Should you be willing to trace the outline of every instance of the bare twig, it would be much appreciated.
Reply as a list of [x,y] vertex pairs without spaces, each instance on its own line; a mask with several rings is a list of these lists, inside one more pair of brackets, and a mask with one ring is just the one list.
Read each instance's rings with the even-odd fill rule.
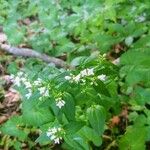
[[0,44],[0,49],[7,52],[12,54],[16,56],[31,57],[39,58],[40,59],[48,63],[53,63],[58,67],[69,68],[69,66],[64,62],[66,61],[61,60],[61,59],[49,56],[45,54],[42,54],[34,50],[26,48],[22,48],[12,47],[10,45],[4,44]]
[[117,146],[117,145],[116,141],[112,141],[105,149],[105,150],[109,150],[113,147]]
[[110,136],[106,135],[102,135],[103,139],[112,141],[112,138]]

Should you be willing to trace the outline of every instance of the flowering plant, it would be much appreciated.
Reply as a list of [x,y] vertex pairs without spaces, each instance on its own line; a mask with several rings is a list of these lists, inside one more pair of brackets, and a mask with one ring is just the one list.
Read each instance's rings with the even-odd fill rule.
[[[112,102],[112,98],[115,94],[116,89],[111,90],[111,86],[115,84],[115,80],[117,80],[117,67],[108,62],[102,55],[96,60],[92,60],[87,63],[86,60],[76,71],[66,70],[59,70],[54,67],[51,67],[52,72],[47,73],[49,65],[43,69],[43,71],[37,75],[37,73],[31,77],[32,71],[27,74],[23,70],[19,72],[15,75],[11,75],[11,79],[15,86],[21,94],[22,100],[22,113],[23,123],[40,129],[39,136],[36,141],[40,143],[40,144],[51,143],[57,144],[66,143],[67,149],[72,148],[75,146],[79,148],[76,149],[87,149],[91,146],[91,142],[96,146],[100,146],[102,143],[102,136],[104,131],[107,127],[105,121],[109,118],[108,112],[116,102],[114,99]],[[46,73],[49,75],[45,77]]]

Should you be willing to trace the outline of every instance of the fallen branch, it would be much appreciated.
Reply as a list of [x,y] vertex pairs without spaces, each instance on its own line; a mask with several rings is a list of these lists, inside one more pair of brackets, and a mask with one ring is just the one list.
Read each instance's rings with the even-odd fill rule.
[[48,63],[52,63],[56,65],[58,67],[69,68],[69,66],[65,63],[66,62],[58,58],[53,57],[43,54],[40,53],[34,50],[26,48],[22,48],[12,47],[10,45],[4,44],[0,44],[0,49],[7,52],[12,54],[16,56],[31,57],[38,58]]

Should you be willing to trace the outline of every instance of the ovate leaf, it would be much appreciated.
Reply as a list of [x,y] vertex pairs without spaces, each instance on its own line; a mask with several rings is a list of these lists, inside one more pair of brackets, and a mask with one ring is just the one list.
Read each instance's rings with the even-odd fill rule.
[[102,135],[104,130],[106,115],[105,109],[101,106],[99,105],[95,105],[87,109],[87,115],[89,122],[92,127],[98,134],[98,135]]

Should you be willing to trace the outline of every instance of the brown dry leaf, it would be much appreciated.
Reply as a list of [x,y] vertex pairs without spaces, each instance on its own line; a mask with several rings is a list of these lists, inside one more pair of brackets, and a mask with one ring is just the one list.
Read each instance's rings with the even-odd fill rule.
[[111,125],[112,127],[119,124],[120,122],[120,117],[118,116],[114,116],[111,120]]
[[1,116],[0,119],[0,124],[4,123],[4,122],[9,118],[5,116]]
[[118,53],[124,49],[124,47],[120,44],[116,44],[118,45],[115,45],[114,49],[115,53]]
[[18,102],[20,100],[20,96],[18,92],[15,90],[11,88],[6,92],[5,96],[5,100],[3,101],[7,102],[7,104],[13,103],[14,102]]

